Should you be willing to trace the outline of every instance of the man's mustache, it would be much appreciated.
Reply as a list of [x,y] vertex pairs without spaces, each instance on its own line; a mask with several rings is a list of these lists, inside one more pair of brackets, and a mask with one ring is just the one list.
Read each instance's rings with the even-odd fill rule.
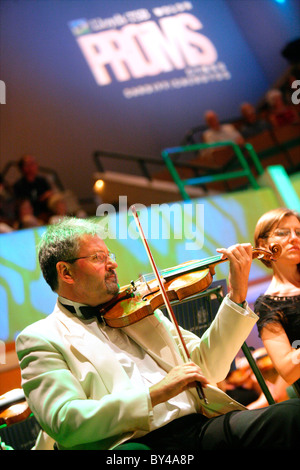
[[117,283],[117,275],[115,271],[113,270],[110,271],[105,274],[105,280],[110,279],[108,278],[113,278]]

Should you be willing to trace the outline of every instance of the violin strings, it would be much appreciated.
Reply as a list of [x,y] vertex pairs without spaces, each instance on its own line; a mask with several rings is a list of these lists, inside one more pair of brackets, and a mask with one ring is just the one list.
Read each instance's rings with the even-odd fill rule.
[[[177,274],[183,274],[186,272],[201,268],[205,269],[205,268],[214,263],[216,263],[222,259],[222,255],[217,255],[215,256],[209,257],[199,261],[193,261],[189,262],[185,265],[176,266],[171,268],[167,268],[159,271],[159,275],[165,278],[173,276]],[[155,277],[153,273],[148,273],[140,276],[138,280],[146,282],[152,281]]]

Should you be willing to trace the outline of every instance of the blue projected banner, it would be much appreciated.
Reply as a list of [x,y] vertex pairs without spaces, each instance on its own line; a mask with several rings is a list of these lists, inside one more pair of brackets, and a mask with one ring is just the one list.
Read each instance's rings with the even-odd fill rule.
[[[163,149],[178,145],[190,129],[204,124],[204,112],[209,109],[216,111],[222,121],[240,116],[240,104],[245,101],[256,104],[268,90],[269,84],[260,60],[239,23],[231,2],[224,0],[197,0],[183,1],[161,0],[89,0],[42,1],[29,0],[25,2],[1,1],[1,58],[3,77],[10,97],[3,109],[3,118],[7,117],[8,133],[3,139],[3,157],[8,160],[14,160],[25,152],[34,153],[39,159],[40,165],[48,166],[51,160],[66,188],[70,188],[83,200],[91,195],[91,174],[96,170],[91,155],[96,149],[131,155],[160,156]],[[260,27],[256,23],[258,43],[265,25],[263,8],[259,5]],[[121,163],[107,159],[105,170],[118,166],[117,171],[124,171]],[[22,121],[10,118],[25,113],[27,118]],[[254,4],[265,5],[269,0],[257,0]],[[11,145],[14,135],[20,136],[15,145]],[[137,167],[132,165],[130,171],[138,173]],[[75,163],[71,168],[67,156]]]
[[[98,87],[109,87],[115,84],[120,84],[123,97],[129,99],[189,88],[230,81],[232,87],[238,88],[247,86],[247,82],[259,78],[264,83],[262,75],[248,47],[235,24],[223,0],[205,1],[198,2],[194,1],[171,2],[164,5],[160,2],[146,0],[137,2],[103,2],[96,8],[93,16],[76,18],[69,21],[68,25],[83,55]],[[240,61],[246,58],[242,68]]]

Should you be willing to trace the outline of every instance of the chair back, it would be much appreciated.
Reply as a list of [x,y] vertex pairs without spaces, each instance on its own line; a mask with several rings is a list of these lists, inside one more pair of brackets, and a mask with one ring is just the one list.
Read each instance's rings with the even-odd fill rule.
[[[224,296],[227,294],[227,284],[225,279],[217,281],[213,281],[210,287],[205,291],[183,300],[184,301],[176,301],[172,303],[172,308],[178,323],[183,328],[192,332],[198,336],[201,337],[210,325],[215,317],[217,313]],[[163,306],[161,309],[167,316],[166,310]]]

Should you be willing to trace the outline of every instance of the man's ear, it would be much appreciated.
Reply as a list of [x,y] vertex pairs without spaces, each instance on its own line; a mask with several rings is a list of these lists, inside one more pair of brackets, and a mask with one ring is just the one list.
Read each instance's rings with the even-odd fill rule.
[[72,272],[72,270],[70,266],[67,262],[61,261],[59,261],[56,265],[58,275],[62,281],[68,283],[68,284],[72,284],[74,282]]

